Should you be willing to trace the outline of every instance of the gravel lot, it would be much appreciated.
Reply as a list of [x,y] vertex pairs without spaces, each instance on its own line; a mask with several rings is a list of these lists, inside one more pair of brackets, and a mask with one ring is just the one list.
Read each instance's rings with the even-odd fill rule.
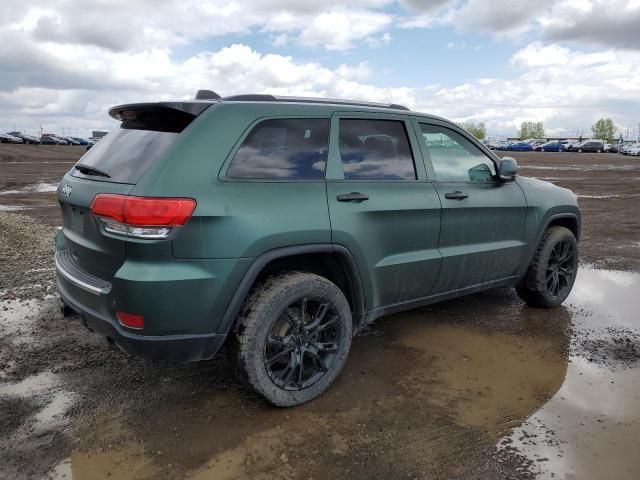
[[640,160],[613,154],[516,153],[523,175],[538,177],[575,190],[583,212],[582,266],[576,285],[565,305],[552,311],[527,308],[509,289],[499,289],[382,319],[354,342],[348,364],[336,384],[321,399],[294,409],[274,409],[240,387],[230,374],[223,355],[213,361],[186,365],[138,360],[112,348],[72,320],[60,317],[53,285],[52,236],[60,220],[54,190],[56,182],[84,151],[81,147],[0,145],[0,478],[132,478],[271,479],[521,478],[640,479],[640,318]]

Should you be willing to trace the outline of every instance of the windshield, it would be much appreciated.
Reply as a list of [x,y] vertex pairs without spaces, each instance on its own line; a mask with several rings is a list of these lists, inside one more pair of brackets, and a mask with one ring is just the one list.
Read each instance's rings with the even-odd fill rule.
[[93,167],[107,174],[109,176],[91,175],[87,169],[84,173],[77,169],[73,169],[71,175],[94,180],[133,184],[137,183],[154,161],[160,157],[177,137],[179,133],[120,128],[109,133],[97,143],[78,161],[77,165]]

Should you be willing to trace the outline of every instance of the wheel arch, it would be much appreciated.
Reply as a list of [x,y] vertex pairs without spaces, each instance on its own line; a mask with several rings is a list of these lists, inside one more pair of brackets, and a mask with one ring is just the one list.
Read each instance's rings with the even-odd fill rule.
[[361,326],[364,315],[364,293],[357,265],[351,253],[346,247],[332,244],[308,244],[283,247],[267,251],[255,259],[240,282],[217,328],[218,333],[227,334],[233,327],[237,316],[243,304],[253,288],[269,276],[288,270],[304,271],[317,274],[326,278],[334,283],[343,291],[352,311],[354,327],[354,333]]
[[543,233],[548,229],[553,226],[562,226],[569,229],[574,235],[579,242],[580,235],[580,224],[576,215],[574,214],[558,214],[550,218],[544,228]]
[[526,265],[528,268],[543,237],[545,232],[551,227],[556,226],[562,226],[568,228],[574,235],[579,243],[581,225],[579,217],[576,213],[566,212],[564,213],[557,213],[547,218],[543,226],[539,232],[535,243],[529,255]]

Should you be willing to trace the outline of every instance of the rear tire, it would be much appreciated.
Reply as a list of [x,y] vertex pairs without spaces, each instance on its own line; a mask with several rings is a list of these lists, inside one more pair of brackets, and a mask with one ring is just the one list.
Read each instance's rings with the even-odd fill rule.
[[234,353],[237,375],[273,405],[287,407],[298,405],[309,401],[319,396],[331,385],[345,364],[350,349],[353,329],[350,307],[342,291],[334,284],[325,278],[314,274],[301,272],[291,272],[269,278],[249,296],[238,317]]
[[603,151],[601,149],[597,149],[597,153],[601,153]]
[[584,151],[582,149],[578,149],[577,151],[578,153],[582,153]]
[[576,238],[569,229],[559,226],[555,226],[548,229],[544,234],[537,248],[530,266],[522,281],[516,288],[518,295],[529,305],[534,307],[549,308],[560,305],[568,296],[574,284],[578,268],[578,248]]

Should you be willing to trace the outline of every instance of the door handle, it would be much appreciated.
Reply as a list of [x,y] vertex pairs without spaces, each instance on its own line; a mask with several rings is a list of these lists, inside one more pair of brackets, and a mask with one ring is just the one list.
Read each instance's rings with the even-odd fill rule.
[[358,192],[352,192],[348,194],[341,194],[336,197],[339,202],[355,202],[357,203],[368,200],[370,198],[366,195]]
[[464,193],[460,191],[454,191],[456,192],[451,192],[445,193],[445,198],[448,199],[462,200],[466,198],[468,198],[468,194]]

